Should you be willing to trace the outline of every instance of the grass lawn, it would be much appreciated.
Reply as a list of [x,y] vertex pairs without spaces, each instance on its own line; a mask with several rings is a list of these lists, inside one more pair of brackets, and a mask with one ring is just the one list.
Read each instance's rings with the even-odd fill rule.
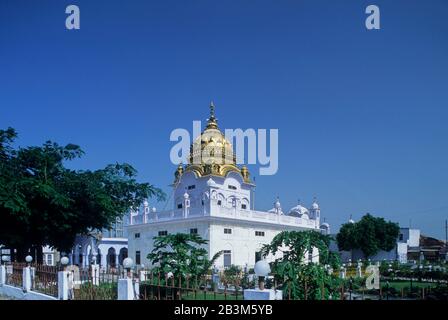
[[[223,292],[215,293],[209,289],[205,293],[202,289],[197,289],[196,292],[192,289],[187,289],[189,290],[183,288],[181,294],[181,299],[184,300],[243,300],[243,292],[240,288],[237,295],[233,292],[228,292],[225,295]],[[149,299],[156,298],[160,295],[160,299],[178,299],[178,289],[160,287],[160,289],[156,286],[152,287],[140,287],[140,294],[145,297]]]
[[206,294],[205,295],[203,291],[199,292],[199,290],[196,295],[196,298],[193,292],[189,292],[188,294],[184,293],[182,295],[182,299],[185,300],[243,300],[243,293],[239,291],[238,296],[237,296],[233,294],[229,294],[229,293],[226,295],[222,293],[218,293],[214,294],[213,292],[206,292]]

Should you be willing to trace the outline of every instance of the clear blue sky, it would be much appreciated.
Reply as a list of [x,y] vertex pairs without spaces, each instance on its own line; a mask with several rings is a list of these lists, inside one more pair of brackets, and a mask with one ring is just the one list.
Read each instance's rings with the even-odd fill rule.
[[[279,0],[229,1],[193,0],[123,1],[63,0],[44,1],[1,0],[0,5],[0,128],[11,126],[20,131],[19,145],[39,144],[48,139],[63,143],[77,143],[87,152],[85,157],[71,164],[75,168],[99,168],[114,162],[129,162],[139,170],[139,178],[168,190],[176,167],[169,162],[170,132],[175,128],[191,128],[193,121],[207,118],[209,101],[214,99],[221,128],[279,128],[279,170],[276,176],[257,176],[257,209],[270,209],[277,194],[286,210],[296,204],[298,197],[309,206],[313,196],[318,196],[323,215],[335,230],[352,215],[356,221],[366,212],[408,225],[410,220],[426,234],[444,238],[444,221],[448,216],[448,77],[448,4],[447,0],[431,1],[354,1]],[[365,7],[374,3],[381,8],[381,30],[367,31],[364,25]],[[78,32],[65,30],[65,7],[70,4],[78,4],[81,11],[81,28]]]

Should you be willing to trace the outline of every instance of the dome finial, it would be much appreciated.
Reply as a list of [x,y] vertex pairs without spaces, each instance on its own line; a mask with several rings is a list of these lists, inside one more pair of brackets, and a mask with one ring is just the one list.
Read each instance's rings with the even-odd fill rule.
[[215,106],[212,100],[210,103],[210,116],[207,120],[207,124],[206,129],[216,129],[218,128],[217,124],[217,120],[215,116]]
[[214,103],[212,100],[210,103],[210,117],[214,117],[215,115],[215,108]]
[[348,222],[352,224],[356,223],[355,222],[352,218],[352,214],[350,214],[350,217]]

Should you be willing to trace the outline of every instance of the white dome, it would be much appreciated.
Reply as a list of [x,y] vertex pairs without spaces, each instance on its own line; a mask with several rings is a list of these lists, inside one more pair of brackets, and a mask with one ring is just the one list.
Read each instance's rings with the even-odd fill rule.
[[321,224],[320,228],[323,229],[329,229],[330,227],[331,226],[327,223],[325,222]]
[[184,194],[184,198],[187,199],[189,198],[189,195],[186,191]]
[[308,209],[299,204],[300,205],[294,206],[296,207],[291,208],[288,214],[292,216],[293,216],[301,217],[305,215],[307,216],[303,218],[308,218],[309,214],[309,213]]
[[356,222],[352,219],[349,219],[348,223],[354,224]]
[[313,202],[312,205],[312,209],[314,210],[318,210],[319,208],[319,206],[317,202]]
[[149,204],[149,202],[145,199],[143,203],[143,204],[146,208]]

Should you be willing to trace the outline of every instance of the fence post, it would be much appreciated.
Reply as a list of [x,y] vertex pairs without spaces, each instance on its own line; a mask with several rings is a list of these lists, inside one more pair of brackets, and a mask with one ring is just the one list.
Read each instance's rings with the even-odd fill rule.
[[29,292],[31,289],[32,282],[31,277],[31,269],[28,265],[27,267],[23,268],[23,291],[25,292]]
[[3,286],[6,282],[6,266],[4,265],[0,265],[0,286]]
[[94,286],[99,286],[99,271],[100,269],[98,264],[92,264],[91,266],[92,284]]
[[118,293],[118,300],[137,300],[139,297],[139,288],[136,287],[136,285],[139,285],[139,282],[133,279],[134,277],[134,272],[131,270],[133,266],[133,260],[129,257],[123,260],[123,266],[125,270],[124,275],[118,279],[118,287],[117,285]]
[[136,300],[140,299],[140,279],[136,277],[135,277],[131,280],[133,280],[134,298],[134,300]]
[[141,282],[142,282],[146,281],[147,277],[148,271],[144,270],[140,270],[139,273],[139,277]]
[[118,280],[118,300],[134,300],[135,296],[134,295],[134,289],[133,282],[131,278],[123,278]]
[[31,289],[32,291],[35,287],[36,273],[36,267],[30,267],[31,283]]
[[59,271],[58,274],[58,299],[61,300],[69,300],[69,277],[71,272],[69,271]]

